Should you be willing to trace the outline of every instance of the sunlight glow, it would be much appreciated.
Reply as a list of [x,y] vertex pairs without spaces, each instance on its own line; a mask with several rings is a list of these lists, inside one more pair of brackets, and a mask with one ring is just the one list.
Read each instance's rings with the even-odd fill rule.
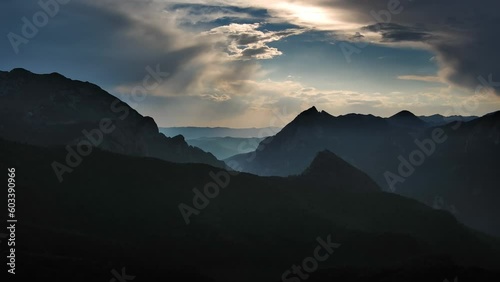
[[299,3],[280,2],[273,5],[272,9],[280,12],[282,17],[287,18],[291,21],[299,25],[307,26],[318,29],[330,29],[337,30],[354,29],[359,28],[359,24],[355,24],[341,20],[341,13],[342,12],[315,6],[308,6],[310,5]]

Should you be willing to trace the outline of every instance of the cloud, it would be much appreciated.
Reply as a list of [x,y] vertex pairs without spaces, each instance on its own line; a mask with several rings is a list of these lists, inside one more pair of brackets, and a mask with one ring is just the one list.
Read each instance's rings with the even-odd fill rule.
[[230,100],[231,98],[229,95],[225,94],[205,94],[200,96],[202,97],[202,98],[213,101],[218,102],[222,102]]
[[[500,5],[498,1],[487,0],[476,3],[465,1],[444,0],[440,1],[425,0],[413,1],[399,1],[401,9],[400,13],[394,14],[388,13],[387,0],[375,0],[371,1],[353,0],[351,1],[337,1],[333,2],[315,1],[316,5],[330,8],[344,9],[357,23],[364,24],[362,30],[370,29],[379,35],[379,38],[367,37],[368,41],[374,43],[413,46],[407,44],[412,41],[414,47],[427,49],[435,53],[436,60],[440,66],[439,76],[448,83],[469,89],[470,94],[481,84],[479,77],[486,78],[491,74],[500,81],[500,65],[495,59],[497,50],[500,50],[500,39],[494,36],[500,26],[500,18],[497,12]],[[500,87],[495,87],[494,91],[500,95]],[[378,26],[378,30],[374,28]]]
[[364,38],[365,36],[360,33],[361,32],[357,32],[352,36],[351,37],[352,40],[356,40]]
[[410,80],[426,82],[443,82],[441,77],[435,76],[427,76],[409,75],[402,75],[397,77],[397,78],[403,80]]
[[347,99],[346,102],[347,104],[359,106],[373,107],[382,105],[382,102],[379,100],[361,100],[351,99]]
[[235,22],[240,21],[260,20],[268,16],[266,10],[255,9],[251,8],[245,8],[234,6],[222,6],[210,4],[198,4],[194,3],[188,4],[175,3],[171,4],[167,4],[165,11],[169,17],[173,17],[178,24],[187,24],[196,25],[223,20],[230,20]]
[[[387,0],[340,0],[336,1],[314,0],[275,1],[263,0],[173,1],[163,0],[71,0],[28,44],[20,46],[21,52],[16,57],[7,39],[0,41],[0,68],[6,70],[21,66],[40,73],[59,72],[72,78],[96,83],[115,94],[129,95],[134,86],[141,83],[147,72],[145,67],[159,65],[162,71],[169,73],[169,77],[162,86],[152,91],[140,108],[142,113],[152,115],[164,125],[196,124],[237,126],[241,124],[254,125],[268,125],[272,109],[288,107],[290,119],[301,109],[316,105],[336,114],[352,111],[378,114],[391,113],[403,108],[424,111],[440,110],[432,104],[447,106],[451,103],[457,103],[484,81],[500,81],[500,67],[496,59],[496,53],[500,48],[500,40],[494,36],[500,26],[497,1],[485,0],[478,4],[450,0],[434,1],[429,0],[409,1],[401,0],[403,10],[398,14],[392,14],[387,23],[378,25],[373,13],[387,10]],[[394,89],[398,94],[363,93],[340,89],[318,89],[306,82],[268,80],[270,68],[263,62],[283,55],[283,49],[274,44],[305,32],[327,34],[349,41],[360,41],[398,48],[402,46],[430,50],[440,68],[438,75],[440,81],[470,89],[467,93],[453,89],[450,93],[441,93],[439,89],[433,89],[436,101],[428,88],[423,93],[409,92],[405,89]],[[22,17],[30,17],[40,9],[36,1],[3,1],[2,8],[9,12],[0,18],[0,34],[21,33]],[[398,79],[438,82],[437,76],[401,75]],[[483,112],[499,106],[498,101],[488,96],[491,101],[481,100]],[[186,121],[178,120],[181,115]]]
[[380,33],[382,37],[382,42],[389,42],[412,41],[417,41],[432,40],[433,34],[420,27],[413,27],[405,26],[397,24],[385,23],[379,23],[363,27],[362,29],[373,32]]
[[[184,29],[179,25],[179,18],[172,15],[171,6],[163,1],[143,1],[121,0],[92,1],[74,0],[66,5],[60,7],[60,11],[28,44],[20,46],[21,52],[16,57],[7,39],[0,42],[0,50],[2,57],[0,68],[6,70],[18,67],[23,67],[39,73],[59,72],[69,77],[95,83],[116,94],[130,94],[135,85],[140,84],[147,74],[146,67],[159,67],[163,73],[169,73],[169,77],[161,87],[151,91],[150,95],[165,96],[183,95],[213,97],[210,101],[215,103],[234,95],[244,95],[248,90],[248,81],[262,77],[262,69],[253,59],[267,59],[283,54],[280,50],[266,45],[301,32],[300,30],[289,29],[274,31],[259,31],[260,24],[239,25],[235,24],[219,27],[203,33]],[[5,34],[12,32],[20,33],[23,23],[20,19],[25,16],[29,17],[42,9],[34,2],[24,3],[17,1],[8,1],[1,6],[10,13],[1,19],[0,33]],[[205,10],[217,13],[211,17],[197,20],[209,20],[220,17],[247,17],[263,12],[253,9],[228,8],[176,6],[177,11],[189,9],[189,15],[201,16]]]
[[226,52],[230,58],[242,60],[257,59],[270,59],[283,54],[278,49],[267,45],[269,43],[275,42],[287,37],[300,34],[305,31],[301,29],[290,29],[279,31],[260,31],[261,24],[257,23],[251,24],[236,24],[231,24],[214,28],[204,34],[218,37],[225,42],[224,47]]
[[[161,65],[162,71],[174,74],[182,71],[185,66],[205,56],[212,46],[204,42],[197,42],[190,36],[175,28],[170,19],[163,17],[161,6],[153,2],[124,0],[125,1],[88,1],[74,0],[60,7],[60,12],[54,16],[46,26],[27,44],[20,46],[20,53],[16,56],[7,40],[3,41],[0,50],[4,55],[1,65],[3,69],[18,67],[24,67],[37,72],[59,72],[74,78],[95,82],[106,87],[140,82],[146,74],[145,67]],[[41,9],[34,1],[30,5],[17,1],[8,1],[2,6],[9,12],[0,28],[2,34],[13,32],[21,34],[22,23],[20,19],[24,16],[28,17]]]
[[[271,18],[267,21],[289,23],[302,27],[330,32],[337,39],[352,41],[364,40],[369,43],[398,47],[423,48],[435,53],[436,61],[440,67],[439,76],[448,83],[469,89],[470,94],[481,84],[479,77],[486,78],[491,74],[500,82],[500,64],[495,60],[497,51],[500,50],[500,39],[492,35],[497,33],[500,23],[500,17],[497,12],[500,4],[497,0],[486,0],[476,3],[466,1],[444,0],[395,1],[381,0],[340,0],[336,1],[314,0],[276,1],[256,0],[237,0],[233,1],[218,1],[226,4],[267,9]],[[389,10],[389,3],[398,4]],[[493,90],[500,95],[500,86]],[[351,36],[357,32],[365,37]]]

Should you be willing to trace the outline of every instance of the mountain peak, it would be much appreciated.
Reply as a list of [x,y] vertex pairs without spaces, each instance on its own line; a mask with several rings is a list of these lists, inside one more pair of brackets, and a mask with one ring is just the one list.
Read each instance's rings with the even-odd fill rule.
[[401,117],[401,118],[404,117],[416,117],[416,115],[415,115],[411,112],[407,110],[403,110],[401,111],[396,114],[390,117],[392,118]]
[[396,126],[402,127],[413,128],[418,128],[423,127],[427,125],[428,124],[411,112],[406,110],[404,110],[392,116],[388,119],[390,123]]
[[300,115],[310,115],[319,113],[319,112],[315,106],[312,106],[312,107],[306,110],[299,114]]
[[315,158],[338,158],[334,153],[327,149],[324,149],[326,150],[320,151],[317,153]]
[[[309,182],[317,182],[315,181],[335,183],[338,189],[346,191],[379,191],[380,189],[372,179],[363,172],[348,163],[334,153],[328,150],[324,150],[317,153],[315,157],[309,166],[300,176],[304,178]],[[357,181],[353,181],[354,178]]]
[[33,73],[23,68],[15,68],[10,71],[11,74],[22,75],[28,75],[33,74]]
[[318,119],[318,118],[323,115],[317,110],[315,106],[312,107],[300,113],[291,123],[287,125],[287,127],[292,124],[297,124],[297,123],[301,124],[305,122],[305,123],[309,123]]
[[344,161],[336,155],[330,151],[325,149],[325,150],[318,152],[311,163],[309,167],[304,172],[304,174],[313,174],[322,173],[324,169],[331,170],[332,166],[336,166],[340,163]]

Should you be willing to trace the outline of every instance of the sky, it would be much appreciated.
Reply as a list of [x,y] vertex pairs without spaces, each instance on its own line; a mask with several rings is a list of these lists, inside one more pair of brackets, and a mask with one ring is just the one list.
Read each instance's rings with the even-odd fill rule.
[[353,112],[388,117],[402,110],[409,110],[418,115],[483,115],[500,109],[500,39],[497,35],[500,27],[499,2],[495,0],[471,1],[447,0],[281,0],[189,1],[151,0],[3,0],[0,5],[0,33],[4,35],[0,43],[0,70],[7,71],[21,67],[36,73],[58,72],[69,78],[92,82],[125,101],[144,115],[152,116],[160,126],[222,126],[242,128],[249,127],[283,126],[303,110],[312,106],[336,116]]

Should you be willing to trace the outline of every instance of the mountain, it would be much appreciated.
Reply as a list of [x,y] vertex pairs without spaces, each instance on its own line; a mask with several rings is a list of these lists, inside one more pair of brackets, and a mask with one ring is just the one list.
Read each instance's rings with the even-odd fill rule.
[[325,150],[318,153],[309,166],[298,178],[298,181],[305,181],[305,184],[319,183],[318,186],[326,186],[330,183],[337,185],[343,191],[359,192],[360,191],[367,192],[380,191],[380,189],[374,181],[366,174],[343,160],[328,150]]
[[238,154],[251,152],[257,149],[258,145],[265,138],[246,138],[224,137],[201,137],[201,138],[185,140],[189,145],[194,146],[200,148],[205,151],[211,153],[219,159],[223,160]]
[[131,155],[155,157],[169,161],[185,163],[189,162],[210,164],[215,166],[224,167],[223,162],[219,161],[211,154],[194,147],[188,145],[182,136],[170,138],[161,134],[154,120],[150,117],[144,117],[121,101],[92,83],[71,80],[56,73],[44,75],[34,74],[23,69],[15,69],[9,72],[0,72],[0,136],[6,139],[30,144],[46,146],[63,145],[90,145],[114,152]]
[[281,176],[296,175],[302,173],[312,161],[317,153],[326,149],[334,153],[354,166],[366,172],[374,178],[375,173],[371,174],[367,169],[378,170],[385,165],[380,163],[387,151],[399,152],[400,148],[394,143],[408,142],[412,141],[411,136],[407,136],[407,129],[391,125],[386,119],[369,115],[350,114],[336,117],[312,107],[298,115],[295,119],[283,128],[277,135],[265,139],[255,152],[234,156],[225,161],[230,165],[237,164],[244,171],[260,175],[273,176]]
[[172,136],[183,135],[187,139],[212,138],[232,137],[235,138],[261,138],[275,135],[282,128],[275,127],[253,128],[238,128],[216,127],[167,127],[165,128],[160,128],[160,132],[168,136]]
[[230,167],[238,166],[243,171],[266,176],[285,176],[301,174],[307,168],[318,152],[328,150],[367,174],[385,191],[392,191],[413,198],[435,207],[451,211],[463,222],[481,231],[500,236],[500,209],[497,202],[500,197],[497,185],[500,181],[497,170],[500,153],[498,136],[500,131],[498,112],[467,122],[452,122],[441,127],[421,126],[414,115],[405,111],[390,118],[381,118],[368,115],[358,115],[332,116],[325,112],[320,112],[315,108],[311,108],[299,115],[278,134],[264,140],[256,151],[231,157],[225,161]]
[[[430,205],[453,212],[458,218],[469,226],[496,235],[500,235],[500,207],[497,202],[500,197],[498,166],[500,153],[500,112],[495,112],[468,122],[456,122],[437,128],[443,130],[444,142],[436,145],[434,152],[430,154],[422,165],[415,167],[415,172],[402,183],[398,183],[398,192],[403,195],[417,199]],[[419,137],[420,140],[432,140],[432,133],[434,129]]]
[[[67,151],[62,147],[44,148],[0,140],[0,168],[16,167],[16,197],[18,201],[16,235],[20,243],[16,248],[19,269],[30,269],[17,274],[22,277],[54,281],[97,281],[112,279],[111,269],[135,276],[137,281],[163,280],[166,276],[181,281],[236,281],[279,281],[293,265],[301,265],[307,257],[322,256],[318,272],[309,274],[312,281],[377,281],[429,281],[442,281],[447,277],[459,275],[464,282],[480,278],[494,280],[498,275],[499,241],[463,226],[448,212],[433,209],[416,201],[398,195],[367,189],[345,190],[334,181],[343,174],[328,179],[324,184],[305,185],[303,176],[285,178],[277,177],[261,177],[243,173],[239,174],[203,164],[178,164],[151,158],[129,156],[97,150],[62,183],[58,182],[50,167],[51,161],[64,157]],[[323,175],[322,163],[332,164],[338,172],[357,175],[332,153],[321,152],[305,175]],[[180,211],[181,203],[192,208],[188,225]],[[2,212],[0,219],[5,222],[7,214]],[[287,279],[299,278],[289,272]]]
[[422,120],[409,111],[404,110],[388,118],[389,123],[396,126],[411,128],[417,128],[426,127],[427,123]]
[[450,116],[445,116],[437,114],[429,116],[419,116],[419,118],[428,124],[432,126],[441,126],[452,122],[461,121],[466,122],[471,121],[479,117],[477,116],[460,116],[456,115]]

